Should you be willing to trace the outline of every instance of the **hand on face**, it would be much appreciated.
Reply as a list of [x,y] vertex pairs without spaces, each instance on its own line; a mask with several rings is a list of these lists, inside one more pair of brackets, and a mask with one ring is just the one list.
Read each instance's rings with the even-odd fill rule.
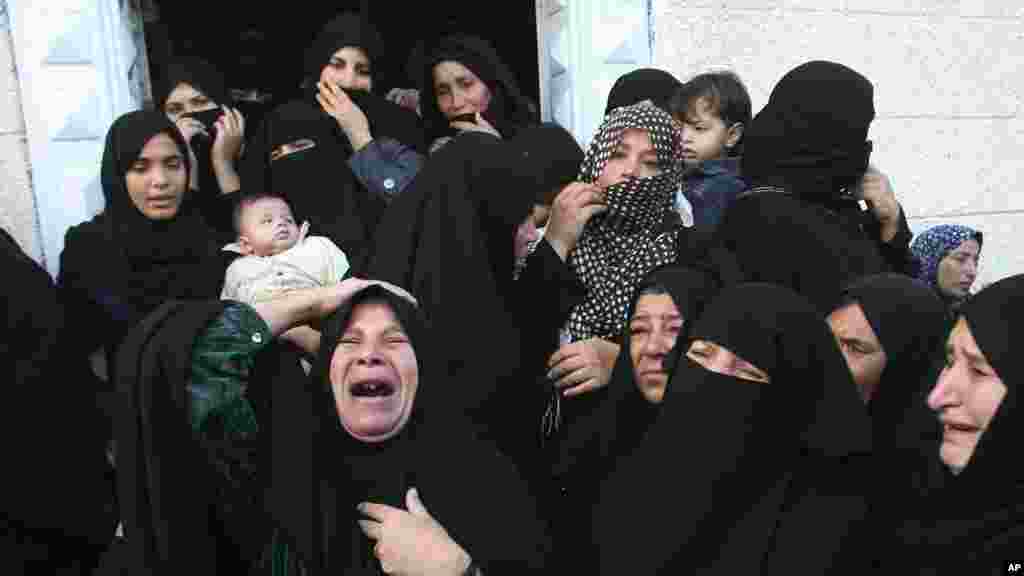
[[232,165],[241,153],[244,141],[245,119],[238,110],[222,105],[223,113],[216,122],[216,136],[211,149],[211,159],[214,165]]
[[360,504],[358,510],[369,518],[358,522],[365,535],[375,541],[374,552],[381,564],[381,568],[385,573],[406,576],[461,576],[472,564],[469,555],[451,538],[442,525],[433,518],[420,500],[416,488],[407,491],[406,500],[407,510],[366,502]]
[[596,214],[607,211],[605,192],[595,184],[573,182],[560,192],[554,201],[544,236],[564,261],[575,247],[587,222]]
[[865,200],[869,205],[873,214],[882,226],[881,241],[886,242],[892,239],[898,231],[901,209],[890,183],[888,176],[880,172],[873,166],[869,166],[855,192],[855,197]]
[[548,362],[548,379],[555,382],[555,387],[563,390],[562,394],[566,397],[577,396],[604,387],[609,383],[612,371],[619,352],[619,346],[602,338],[593,338],[561,346],[551,357]]
[[330,83],[320,81],[318,85],[319,91],[316,98],[324,111],[336,120],[350,141],[354,150],[358,151],[368,143],[371,139],[369,123],[365,114],[351,99],[343,90]]

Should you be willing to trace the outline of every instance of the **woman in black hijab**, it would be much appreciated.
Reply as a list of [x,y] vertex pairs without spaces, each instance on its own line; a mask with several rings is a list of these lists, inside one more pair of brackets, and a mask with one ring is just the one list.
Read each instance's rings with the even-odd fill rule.
[[555,529],[555,553],[559,568],[564,572],[597,573],[598,554],[591,548],[590,531],[592,509],[598,500],[600,483],[611,474],[620,458],[628,457],[639,445],[658,412],[665,388],[680,354],[677,344],[683,347],[687,341],[686,335],[700,316],[706,303],[716,290],[713,279],[704,271],[668,266],[654,271],[638,286],[637,295],[631,306],[630,319],[622,338],[623,344],[608,386],[594,394],[594,409],[568,430],[567,436],[555,449],[548,516]]
[[945,485],[929,495],[926,505],[921,508],[927,512],[920,524],[924,548],[904,550],[904,556],[922,574],[1006,574],[1010,562],[1020,562],[1019,555],[1024,548],[1024,470],[1019,453],[1021,418],[1018,411],[1020,386],[1024,379],[1020,355],[1015,348],[1022,338],[1019,320],[1024,310],[1024,276],[1017,275],[992,284],[962,306],[956,323],[947,340],[945,365],[927,399],[928,405],[941,425],[943,434],[938,453],[946,469]]
[[612,87],[608,96],[605,112],[605,116],[616,108],[633,105],[645,100],[651,100],[655,105],[669,112],[669,102],[678,90],[683,86],[681,82],[668,72],[659,69],[649,68],[642,68],[626,74],[618,78]]
[[[527,258],[526,269],[515,281],[514,243],[517,230],[550,192],[571,182],[578,166],[579,147],[565,129],[552,125],[530,128],[511,140],[501,141],[482,134],[468,134],[432,157],[409,191],[391,207],[379,229],[375,252],[366,275],[407,287],[416,294],[426,315],[458,346],[442,352],[448,373],[460,383],[479,382],[460,392],[458,398],[482,434],[519,462],[536,458],[538,424],[548,387],[536,382],[553,347],[558,325],[563,322],[579,291],[572,274],[545,241]],[[486,338],[465,338],[483,329]]]
[[825,572],[841,547],[850,523],[863,514],[863,501],[850,486],[860,478],[850,456],[870,451],[870,429],[847,370],[819,314],[806,300],[783,288],[764,284],[746,284],[724,290],[706,309],[689,335],[690,349],[673,373],[661,409],[639,449],[622,462],[602,488],[594,524],[595,544],[599,546],[601,573],[659,574],[680,572],[705,574]]
[[[204,222],[194,195],[188,190],[189,160],[187,145],[176,127],[160,112],[140,111],[123,115],[114,122],[107,135],[100,176],[105,200],[105,210],[90,221],[70,228],[66,234],[57,283],[66,311],[68,325],[75,328],[74,353],[85,359],[91,355],[112,371],[115,352],[125,333],[165,300],[218,298],[229,258],[218,249],[213,233]],[[113,382],[114,374],[106,374],[107,382]]]
[[484,132],[500,138],[509,138],[522,128],[538,122],[537,110],[522,94],[511,71],[502,61],[492,46],[484,40],[475,36],[453,35],[441,39],[428,53],[423,63],[420,84],[420,108],[431,142],[430,149],[432,153],[462,132],[471,131]]
[[366,254],[377,223],[387,204],[404,190],[420,169],[425,148],[423,131],[415,114],[372,94],[371,59],[378,53],[376,32],[358,15],[344,12],[327,24],[306,52],[304,96],[280,106],[268,114],[255,137],[245,170],[246,187],[267,189],[288,198],[299,220],[308,220],[314,233],[327,236],[341,248],[352,262],[358,263]]
[[201,202],[203,215],[209,225],[218,233],[221,240],[228,242],[234,238],[231,216],[233,201],[241,187],[239,168],[245,135],[245,120],[241,112],[229,106],[232,102],[222,75],[208,62],[197,59],[173,61],[165,72],[163,93],[158,95],[157,105],[179,129],[189,146],[193,168],[189,184],[197,200]]
[[289,548],[289,562],[309,567],[313,573],[376,574],[394,570],[404,574],[411,566],[425,570],[441,555],[459,566],[452,573],[519,574],[542,569],[546,550],[543,524],[536,517],[534,504],[513,466],[484,444],[474,440],[446,391],[436,387],[450,378],[434,353],[436,347],[422,315],[411,303],[379,288],[370,287],[359,293],[328,319],[323,330],[323,345],[307,389],[289,388],[303,399],[292,405],[310,410],[296,417],[315,423],[303,429],[316,435],[302,439],[292,428],[282,432],[301,446],[313,445],[312,460],[293,467],[272,486],[273,509],[286,511],[278,551]]
[[[741,173],[753,186],[730,207],[716,233],[717,241],[734,254],[748,281],[780,283],[811,299],[826,315],[837,302],[839,291],[861,276],[892,271],[910,274],[911,261],[908,250],[910,234],[906,220],[883,176],[868,169],[871,144],[867,139],[869,126],[875,115],[872,84],[860,74],[840,64],[818,61],[804,64],[787,73],[774,88],[767,105],[755,117],[746,133]],[[862,212],[857,202],[863,199],[871,210]]]

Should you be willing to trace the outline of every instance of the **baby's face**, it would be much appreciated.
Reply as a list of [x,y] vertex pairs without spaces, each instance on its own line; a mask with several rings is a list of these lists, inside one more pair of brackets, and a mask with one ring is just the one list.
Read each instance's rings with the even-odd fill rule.
[[287,203],[277,198],[261,198],[245,207],[240,220],[240,242],[245,253],[260,256],[274,255],[293,247],[299,240],[299,228]]

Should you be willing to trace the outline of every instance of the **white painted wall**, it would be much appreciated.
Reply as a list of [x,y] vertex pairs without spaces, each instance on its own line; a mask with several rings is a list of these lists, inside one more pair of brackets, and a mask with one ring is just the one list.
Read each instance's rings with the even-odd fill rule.
[[[117,116],[142,106],[145,84],[145,53],[140,48],[139,22],[129,0],[7,0],[25,128],[31,162],[31,173],[42,243],[41,259],[52,274],[56,275],[65,231],[71,226],[87,220],[103,209],[103,199],[99,179],[99,170],[106,131]],[[4,204],[24,201],[4,194]]]
[[670,71],[682,80],[713,67],[730,67],[742,77],[751,93],[755,114],[766,102],[772,87],[783,74],[802,62],[815,59],[835,60],[858,70],[874,82],[877,117],[871,128],[875,163],[890,176],[915,232],[944,221],[979,227],[986,234],[978,286],[1024,270],[1024,195],[1017,191],[1024,179],[1024,122],[1021,109],[1024,72],[1024,4],[1017,0],[654,0],[654,65]]
[[0,226],[11,234],[27,254],[39,260],[42,254],[31,184],[27,142],[22,107],[21,95],[16,70],[6,2],[0,0]]

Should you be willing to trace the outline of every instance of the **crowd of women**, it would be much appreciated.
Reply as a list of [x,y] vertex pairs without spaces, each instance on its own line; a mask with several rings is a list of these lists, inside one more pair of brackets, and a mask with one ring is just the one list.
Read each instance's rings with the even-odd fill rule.
[[870,164],[873,86],[865,76],[840,64],[813,60],[786,73],[756,116],[741,81],[731,73],[702,74],[684,83],[657,69],[628,73],[612,88],[604,121],[585,150],[560,126],[543,123],[489,43],[467,35],[441,38],[424,51],[417,91],[389,100],[374,91],[379,38],[356,14],[344,14],[328,23],[307,51],[303,91],[253,127],[230,103],[222,78],[201,60],[174,66],[156,110],[126,113],[109,128],[100,173],[106,203],[102,214],[68,230],[56,283],[5,234],[5,355],[14,376],[5,401],[4,543],[3,573],[524,574],[1004,573],[1024,549],[1024,466],[1017,453],[1016,387],[1024,378],[1012,347],[1024,309],[1024,275],[1002,279],[971,296],[983,235],[968,228],[942,225],[913,238],[886,176]]

